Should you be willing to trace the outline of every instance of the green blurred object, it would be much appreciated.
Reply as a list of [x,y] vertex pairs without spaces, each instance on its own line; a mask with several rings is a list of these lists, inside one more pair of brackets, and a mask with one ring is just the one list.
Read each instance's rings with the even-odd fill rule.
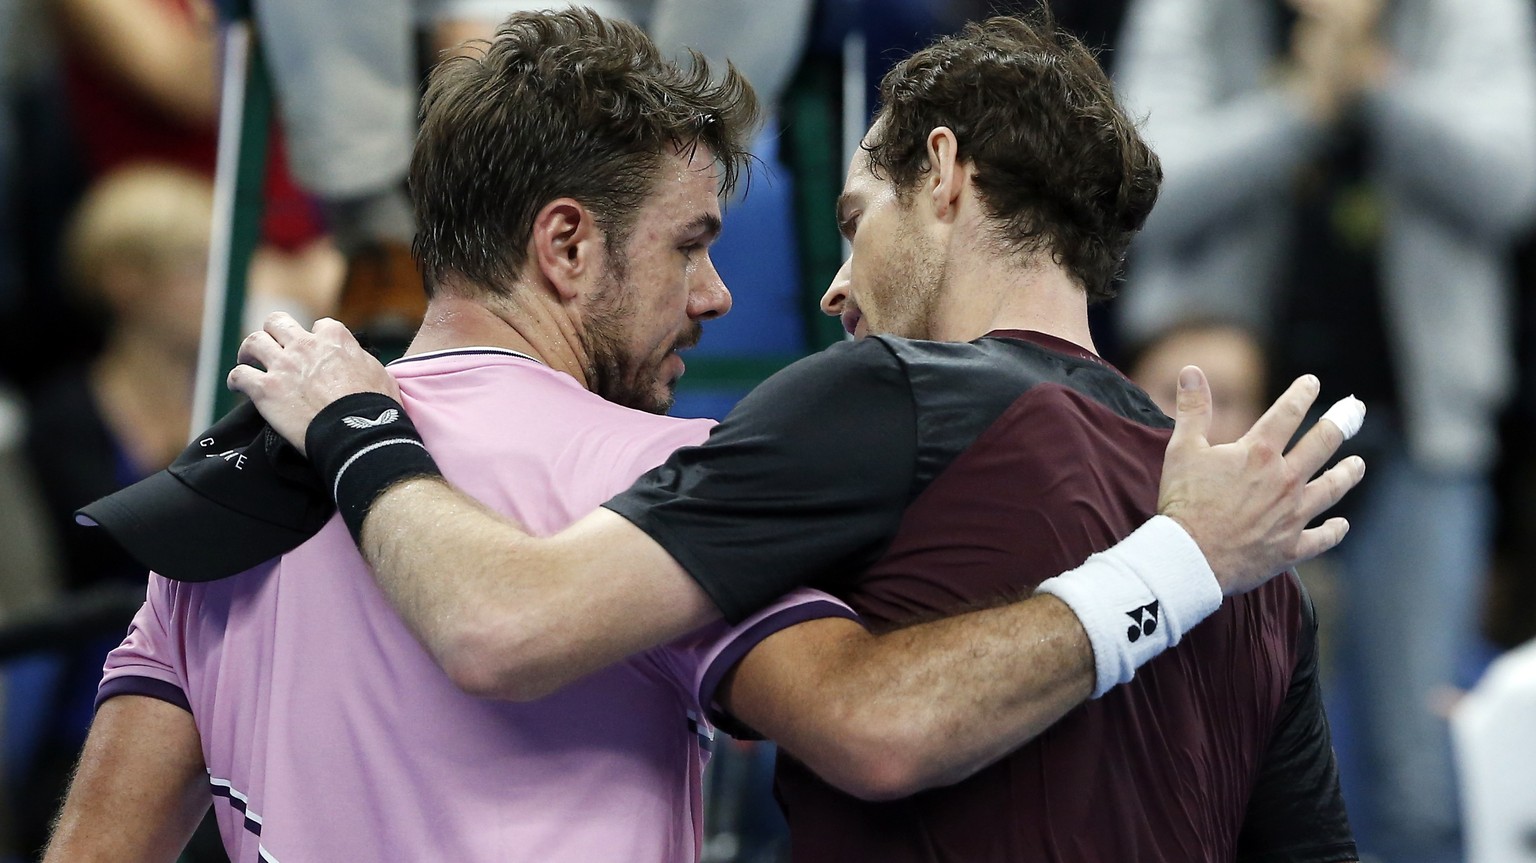
[[273,107],[273,92],[263,53],[250,18],[249,3],[235,3],[237,18],[224,23],[223,46],[224,61],[218,159],[215,180],[215,211],[205,303],[202,350],[199,357],[192,432],[205,428],[236,405],[240,397],[223,386],[226,373],[235,363],[239,344],[244,335],[243,314],[250,263],[258,242],[264,204],[263,200],[268,141]]
[[[250,263],[258,243],[263,213],[268,141],[273,107],[272,86],[260,42],[251,31],[247,62],[244,106],[238,131],[239,147],[229,250],[225,263],[226,299],[218,353],[228,367],[234,365],[239,343],[244,338],[243,314]],[[221,416],[234,408],[239,397],[220,382],[215,402],[215,416]]]
[[845,166],[841,162],[841,119],[842,69],[839,59],[807,56],[784,95],[782,159],[794,175],[794,216],[801,263],[802,306],[806,321],[807,344],[816,351],[842,340],[845,335],[839,320],[818,313],[820,299],[841,266],[843,252],[836,220],[836,203],[842,184]]
[[785,367],[799,359],[798,355],[773,356],[701,357],[688,359],[687,373],[679,383],[680,390],[685,384],[689,389],[712,390],[751,389]]

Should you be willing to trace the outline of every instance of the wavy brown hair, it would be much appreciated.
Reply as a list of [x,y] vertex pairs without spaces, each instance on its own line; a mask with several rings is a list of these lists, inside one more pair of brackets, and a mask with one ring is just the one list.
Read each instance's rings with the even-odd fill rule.
[[610,254],[624,245],[640,206],[653,190],[663,158],[675,148],[707,147],[721,167],[722,194],[729,194],[748,166],[747,142],[758,118],[758,103],[750,84],[730,65],[716,81],[702,56],[691,52],[687,64],[669,62],[640,28],[576,7],[561,12],[514,14],[478,54],[451,58],[436,68],[429,79],[409,180],[419,230],[412,250],[421,264],[429,297],[447,278],[461,278],[485,290],[506,294],[525,263],[535,215],[550,201],[567,196],[585,204],[605,233]]
[[882,79],[880,111],[867,149],[874,175],[889,179],[906,196],[929,168],[926,152],[927,135],[936,127],[947,126],[956,133],[959,159],[974,163],[981,201],[997,224],[997,238],[1009,249],[1026,253],[1047,252],[1085,287],[1090,303],[1110,298],[1128,246],[1153,206],[1162,177],[1160,163],[1116,101],[1112,85],[1088,49],[1057,26],[1043,9],[1026,18],[998,17],[967,25],[960,34],[943,38],[897,65]]

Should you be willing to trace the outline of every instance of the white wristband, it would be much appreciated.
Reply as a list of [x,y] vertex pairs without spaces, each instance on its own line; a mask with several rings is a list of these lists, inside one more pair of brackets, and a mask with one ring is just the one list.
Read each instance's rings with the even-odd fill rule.
[[1088,635],[1094,653],[1096,681],[1092,697],[1100,697],[1115,685],[1129,681],[1141,665],[1180,641],[1184,633],[1216,610],[1222,601],[1222,590],[1197,544],[1175,520],[1157,515],[1112,548],[1092,556],[1079,567],[1041,583],[1036,592],[1052,594],[1072,608]]

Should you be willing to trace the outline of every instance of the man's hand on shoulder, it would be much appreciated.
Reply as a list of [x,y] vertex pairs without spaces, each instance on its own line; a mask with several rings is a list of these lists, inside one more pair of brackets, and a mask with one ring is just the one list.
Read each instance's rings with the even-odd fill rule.
[[229,388],[249,396],[264,418],[292,445],[304,452],[306,432],[312,420],[326,406],[348,394],[377,391],[399,400],[399,388],[380,362],[366,352],[343,324],[328,318],[317,321],[311,333],[286,313],[278,312],[268,317],[263,329],[247,336],[240,345],[237,365],[226,378]]
[[1352,397],[1337,404],[1288,452],[1284,451],[1319,392],[1319,381],[1310,374],[1297,379],[1243,438],[1230,444],[1211,446],[1206,439],[1212,408],[1209,385],[1202,371],[1190,365],[1181,371],[1175,428],[1165,458],[1157,510],[1177,521],[1196,540],[1227,596],[1251,590],[1293,565],[1331,549],[1342,540],[1350,527],[1343,518],[1332,518],[1315,527],[1306,526],[1339,501],[1364,475],[1365,461],[1354,455],[1316,475],[1363,419],[1364,406]]

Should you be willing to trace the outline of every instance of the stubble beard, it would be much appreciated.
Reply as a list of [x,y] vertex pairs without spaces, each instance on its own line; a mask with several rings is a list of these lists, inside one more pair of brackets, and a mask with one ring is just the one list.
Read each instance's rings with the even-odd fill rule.
[[936,314],[945,279],[943,258],[926,237],[905,225],[893,238],[894,257],[887,269],[889,276],[884,293],[889,311],[886,316],[891,323],[886,332],[899,337],[913,339],[931,339],[937,327]]
[[[656,414],[666,414],[675,401],[675,381],[660,381],[659,366],[645,367],[642,360],[627,352],[625,336],[631,328],[634,312],[627,302],[629,293],[624,271],[620,268],[612,268],[612,275],[605,286],[591,298],[584,316],[584,326],[577,332],[587,359],[584,370],[589,388],[604,399],[623,406]],[[673,349],[690,347],[698,342],[703,330],[696,321],[674,344]]]

